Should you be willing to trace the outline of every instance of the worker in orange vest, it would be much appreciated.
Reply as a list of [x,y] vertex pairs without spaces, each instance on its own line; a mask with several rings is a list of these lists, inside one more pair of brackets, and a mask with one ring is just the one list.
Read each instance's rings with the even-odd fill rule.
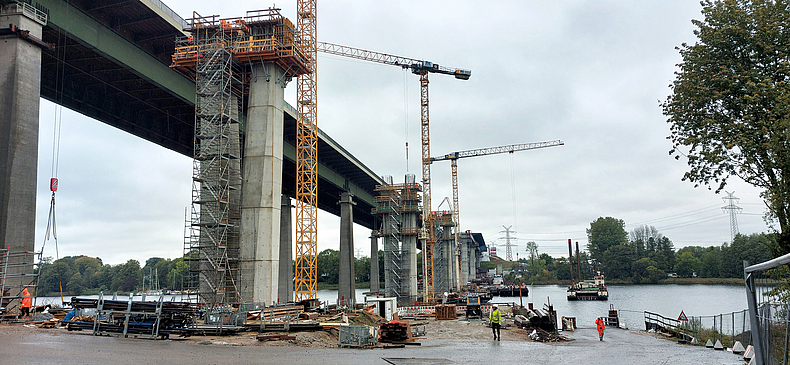
[[20,307],[21,308],[21,312],[23,316],[27,316],[30,315],[30,312],[32,305],[31,295],[27,288],[25,287],[22,292],[22,296],[23,296]]
[[600,316],[595,322],[599,336],[599,340],[602,341],[603,339],[605,329],[605,325],[603,320]]

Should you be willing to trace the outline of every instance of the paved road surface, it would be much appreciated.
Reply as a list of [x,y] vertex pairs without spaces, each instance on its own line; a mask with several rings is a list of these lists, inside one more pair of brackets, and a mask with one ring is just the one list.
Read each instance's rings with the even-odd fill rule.
[[583,328],[574,333],[567,334],[576,341],[550,344],[512,341],[424,340],[421,347],[412,346],[402,349],[377,349],[369,350],[258,346],[199,345],[193,342],[163,341],[92,336],[87,333],[68,333],[61,331],[34,330],[12,333],[0,332],[0,364],[183,364],[187,365],[208,364],[307,364],[316,365],[339,364],[389,364],[382,358],[394,358],[394,364],[556,364],[613,365],[656,364],[689,365],[710,364],[743,365],[742,358],[731,353],[698,347],[680,345],[644,334],[615,329],[607,329],[604,342],[599,342],[595,328]]

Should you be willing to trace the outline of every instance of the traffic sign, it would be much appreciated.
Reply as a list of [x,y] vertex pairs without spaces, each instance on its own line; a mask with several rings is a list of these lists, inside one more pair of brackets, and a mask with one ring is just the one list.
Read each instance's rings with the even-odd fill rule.
[[688,321],[688,319],[684,312],[685,311],[681,311],[681,312],[678,318],[678,321]]

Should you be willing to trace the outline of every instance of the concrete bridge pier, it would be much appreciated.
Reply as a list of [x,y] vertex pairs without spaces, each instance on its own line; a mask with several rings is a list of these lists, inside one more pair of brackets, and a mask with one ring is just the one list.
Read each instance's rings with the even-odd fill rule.
[[283,119],[284,89],[281,81],[284,71],[274,63],[264,63],[253,66],[253,76],[250,83],[243,165],[240,254],[241,278],[240,298],[246,302],[272,304],[278,297],[280,249],[281,241],[280,234],[283,150]]
[[[7,29],[12,27],[29,32],[27,36],[17,33],[0,36],[0,249],[10,248],[11,252],[33,252],[35,248],[35,224],[38,138],[39,128],[39,103],[41,76],[41,48],[31,40],[35,39],[40,40],[44,23],[37,19],[35,11],[21,5],[9,4],[0,14],[0,27]],[[22,286],[29,284],[31,280],[22,278],[20,274],[32,274],[33,265],[16,266],[21,264],[22,256],[18,256],[18,260],[13,257],[9,263],[9,276],[4,286],[10,289],[8,295],[13,296],[21,295]]]
[[462,260],[461,265],[460,272],[462,280],[462,285],[466,285],[466,283],[470,281],[469,279],[468,262],[469,264],[468,253],[468,245],[465,241],[461,245],[461,256]]
[[354,254],[353,227],[353,198],[353,194],[347,192],[343,192],[339,201],[340,207],[340,249],[338,303],[344,300],[351,304],[355,304],[355,285]]
[[295,300],[294,285],[293,250],[291,212],[292,205],[288,196],[283,194],[281,198],[280,233],[279,271],[278,296],[278,302],[283,303]]
[[371,231],[371,237],[370,272],[370,292],[377,292],[380,290],[379,279],[378,251],[378,238],[375,233],[375,231]]

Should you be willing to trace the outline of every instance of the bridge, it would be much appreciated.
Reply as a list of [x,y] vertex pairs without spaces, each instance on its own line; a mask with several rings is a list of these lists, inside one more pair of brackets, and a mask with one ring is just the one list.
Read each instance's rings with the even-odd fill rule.
[[[161,2],[154,0],[77,1],[44,0],[36,2],[49,9],[48,25],[43,30],[43,41],[55,45],[54,49],[42,53],[41,97],[184,155],[193,156],[195,83],[169,67],[176,37],[187,35],[182,30],[187,22]],[[340,212],[337,202],[341,192],[348,191],[355,195],[356,204],[354,214],[354,222],[373,230],[374,187],[384,181],[325,133],[319,130],[319,208],[336,215]],[[283,192],[293,198],[295,189],[296,110],[289,105],[285,105]]]
[[[11,40],[0,46],[0,90],[0,148],[0,222],[0,245],[11,245],[11,250],[34,250],[35,199],[39,96],[183,155],[192,156],[195,125],[196,83],[169,67],[176,37],[185,35],[186,21],[158,0],[110,0],[99,2],[87,0],[43,0],[27,3],[0,0],[4,6],[0,18],[13,20],[0,25],[0,39]],[[371,229],[375,229],[375,218],[371,213],[375,205],[374,190],[383,180],[325,133],[318,131],[318,208],[341,216],[340,193],[350,193],[354,195],[353,222]],[[282,194],[293,197],[295,192],[296,110],[289,105],[283,104]],[[241,116],[240,130],[244,133],[248,122]],[[269,257],[264,260],[277,261]]]

